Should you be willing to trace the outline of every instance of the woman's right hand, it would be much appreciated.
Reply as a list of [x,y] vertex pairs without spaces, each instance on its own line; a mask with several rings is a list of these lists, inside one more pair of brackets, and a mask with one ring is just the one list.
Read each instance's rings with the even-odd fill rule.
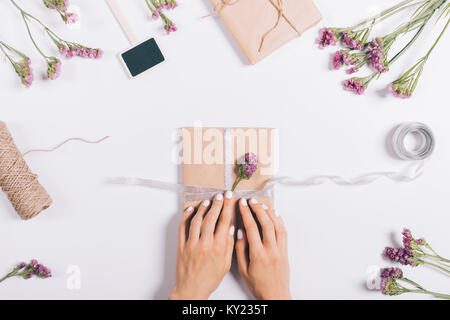
[[[280,216],[272,209],[263,204],[259,204],[255,198],[248,201],[242,198],[239,202],[239,206],[245,230],[238,229],[236,248],[236,252],[239,272],[245,280],[248,287],[257,299],[277,300],[286,299],[291,299],[289,280],[289,267],[287,245],[287,235],[285,226]],[[262,229],[262,237],[261,237],[257,223],[253,217],[252,210],[255,214]]]

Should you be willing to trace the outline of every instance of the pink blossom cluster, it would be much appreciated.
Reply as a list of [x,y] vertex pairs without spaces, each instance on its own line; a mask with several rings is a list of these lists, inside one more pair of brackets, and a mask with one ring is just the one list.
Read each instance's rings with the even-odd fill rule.
[[164,30],[165,29],[167,34],[170,34],[172,32],[176,32],[177,30],[177,28],[174,23],[169,23],[171,24],[167,24],[164,26]]
[[239,161],[241,163],[238,163],[240,175],[243,179],[249,179],[256,171],[258,167],[258,160],[257,156],[253,153],[246,153],[243,158]]
[[100,49],[96,49],[80,46],[72,47],[71,45],[70,47],[63,45],[59,45],[59,53],[69,59],[75,56],[89,58],[94,59],[98,59],[102,57],[104,52]]
[[333,29],[327,28],[322,28],[320,31],[321,36],[319,38],[317,42],[318,44],[321,49],[328,46],[333,45],[333,46],[336,45],[337,38],[338,38],[335,31]]
[[403,273],[401,269],[399,268],[389,267],[391,268],[384,268],[380,270],[380,274],[381,278],[386,279],[392,278],[393,279],[399,279],[403,277]]
[[61,72],[61,61],[58,59],[54,57],[51,57],[47,64],[47,75],[49,79],[54,80],[55,80],[60,76]]
[[50,9],[58,9],[62,11],[66,11],[68,6],[68,0],[43,0],[44,4]]
[[403,248],[396,248],[386,247],[384,251],[383,256],[389,259],[394,262],[398,262],[402,264],[403,265],[408,265],[415,266],[411,252]]
[[370,43],[368,44],[367,48],[372,66],[378,71],[382,73],[389,71],[389,68],[386,66],[384,61],[385,55],[381,39],[375,39]]
[[75,13],[69,12],[67,12],[68,4],[68,0],[43,0],[44,4],[48,7],[46,8],[57,10],[60,14],[64,22],[68,24],[72,24],[78,21],[79,17]]
[[403,99],[407,99],[411,97],[411,95],[408,91],[406,87],[403,85],[392,83],[389,87],[390,92],[396,97]]
[[23,278],[24,279],[29,279],[33,277],[34,276],[44,279],[48,278],[52,276],[52,273],[50,269],[43,265],[39,263],[36,259],[32,259],[28,264],[24,262],[19,263],[17,266],[10,275],[11,276],[19,276]]
[[345,80],[344,83],[344,88],[349,91],[353,92],[359,95],[360,95],[364,94],[365,90],[365,86],[362,83],[361,79],[357,78],[350,78],[352,79]]
[[363,48],[361,44],[356,40],[351,37],[347,32],[343,32],[342,35],[343,35],[341,39],[342,43],[348,47],[355,50],[362,50]]
[[338,70],[344,66],[344,65],[348,65],[352,64],[352,63],[349,58],[347,53],[341,50],[335,53],[332,60],[333,64],[333,68],[334,70]]
[[27,58],[26,58],[15,64],[15,69],[20,78],[23,85],[28,88],[32,85],[34,78],[33,71],[31,67],[31,60]]

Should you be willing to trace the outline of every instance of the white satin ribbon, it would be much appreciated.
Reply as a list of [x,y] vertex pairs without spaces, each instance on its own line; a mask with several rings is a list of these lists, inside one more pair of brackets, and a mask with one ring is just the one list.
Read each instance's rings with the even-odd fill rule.
[[[276,185],[299,187],[317,186],[329,182],[333,183],[339,186],[358,186],[370,184],[382,178],[386,178],[395,182],[412,182],[418,178],[423,174],[425,159],[431,155],[434,149],[435,143],[434,136],[431,130],[423,124],[415,123],[407,123],[397,127],[394,133],[392,143],[392,147],[401,159],[421,159],[423,160],[413,162],[400,172],[376,172],[364,174],[350,179],[346,179],[340,176],[330,175],[315,176],[304,180],[299,180],[288,177],[275,177],[269,180],[261,190],[241,190],[234,193],[234,198],[269,198],[273,197],[273,190]],[[136,178],[120,178],[109,179],[109,183],[125,185],[130,185],[147,187],[151,188],[176,192],[182,194],[185,201],[201,201],[207,199],[211,199],[219,193],[223,193],[231,188],[229,182],[225,182],[226,188],[224,189],[189,186],[181,184],[165,182],[156,180]],[[227,154],[232,154],[232,139],[227,138],[231,132],[230,129],[225,129],[224,146],[225,168],[225,181],[230,181],[233,166],[228,163],[229,160]],[[416,133],[418,132],[423,135],[425,140],[420,148],[415,151],[406,150],[404,142],[406,136],[410,133]]]

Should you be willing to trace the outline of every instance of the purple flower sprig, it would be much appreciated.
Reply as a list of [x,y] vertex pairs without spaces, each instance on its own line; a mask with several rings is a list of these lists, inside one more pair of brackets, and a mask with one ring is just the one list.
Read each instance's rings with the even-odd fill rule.
[[[380,284],[380,289],[383,294],[393,296],[400,295],[406,293],[410,293],[429,294],[435,297],[445,299],[450,299],[450,295],[430,291],[425,289],[420,285],[404,276],[403,271],[399,268],[394,268],[384,268],[380,270],[381,283]],[[407,283],[414,288],[409,288],[403,285],[403,283]]]
[[163,10],[175,9],[179,5],[175,0],[145,0],[147,6],[151,12],[153,20],[157,20],[161,17],[165,27],[163,27],[167,34],[177,31],[177,28],[173,21],[168,18],[166,14],[163,13]]
[[27,88],[31,87],[34,79],[33,71],[31,67],[31,62],[30,58],[23,53],[0,40],[0,49],[4,54],[11,64],[19,77],[23,85]]
[[433,249],[423,238],[417,239],[414,238],[410,230],[405,228],[402,233],[403,239],[403,247],[399,248],[386,247],[383,253],[383,256],[394,262],[397,262],[403,265],[409,265],[415,267],[422,265],[427,265],[435,268],[448,274],[450,274],[450,260],[445,258],[438,254]]
[[[363,94],[373,79],[378,78],[389,70],[391,65],[399,59],[417,40],[427,25],[437,12],[442,11],[441,16],[450,13],[450,4],[445,0],[427,0],[421,1],[405,0],[373,17],[364,21],[357,25],[349,28],[321,28],[318,42],[319,48],[340,44],[346,49],[337,51],[333,56],[332,61],[333,69],[338,70],[345,66],[351,66],[346,72],[352,74],[357,72],[366,65],[374,69],[374,73],[366,77],[349,78],[344,84],[344,88],[359,95]],[[390,85],[390,90],[396,97],[407,98],[411,96],[416,87],[426,61],[447,28],[450,21],[450,18],[439,37],[427,55],[398,79]],[[409,21],[402,24],[390,33],[382,37],[377,37],[368,41],[375,25],[406,9],[416,9]],[[390,59],[389,55],[391,48],[398,38],[413,32],[414,34],[408,43]]]
[[246,153],[243,157],[239,159],[237,163],[238,169],[238,176],[234,184],[233,183],[232,191],[235,191],[239,183],[243,180],[249,180],[256,171],[258,167],[258,160],[257,156],[253,153]]
[[30,22],[33,21],[37,23],[42,27],[44,31],[54,43],[61,54],[69,58],[76,56],[98,59],[102,57],[103,53],[101,49],[96,48],[96,49],[87,47],[83,45],[65,40],[60,37],[37,18],[32,15],[21,8],[14,0],[9,0],[19,11],[26,27],[30,39],[41,56],[45,59],[47,66],[47,75],[49,79],[54,80],[58,78],[61,72],[61,61],[55,57],[46,55],[39,47],[32,34],[30,26]]
[[77,22],[79,18],[76,14],[71,12],[67,12],[68,4],[68,0],[42,0],[45,6],[50,9],[55,10],[58,12],[63,21],[67,24],[72,24]]
[[19,263],[16,267],[14,267],[12,271],[2,278],[0,279],[0,283],[9,278],[17,276],[25,279],[29,279],[35,276],[40,277],[38,278],[44,279],[48,278],[52,276],[51,270],[45,266],[39,263],[36,259],[32,259],[28,264],[24,262]]

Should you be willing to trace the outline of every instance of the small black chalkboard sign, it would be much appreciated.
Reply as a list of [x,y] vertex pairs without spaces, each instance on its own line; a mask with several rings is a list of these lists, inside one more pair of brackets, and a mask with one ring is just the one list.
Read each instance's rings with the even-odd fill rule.
[[144,72],[150,69],[164,61],[165,59],[161,51],[154,38],[151,38],[131,48],[124,52],[120,55],[125,65],[128,70],[131,77],[135,77]]

